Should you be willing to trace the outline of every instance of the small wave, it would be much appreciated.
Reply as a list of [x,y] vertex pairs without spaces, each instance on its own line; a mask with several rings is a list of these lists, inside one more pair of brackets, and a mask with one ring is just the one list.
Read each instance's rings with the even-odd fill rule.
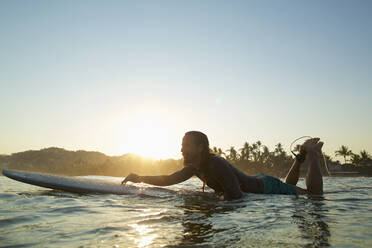
[[17,198],[17,194],[13,193],[0,193],[0,200],[7,200]]
[[[30,247],[34,247],[38,245],[39,243],[32,242],[21,244],[17,244],[15,245],[11,243],[13,242],[9,242],[9,243],[8,245],[6,240],[3,240],[1,246],[0,244],[0,248],[11,248],[9,247],[15,248]],[[1,242],[1,238],[0,240]]]
[[[220,201],[213,192],[201,193],[199,181],[191,179],[185,187],[181,184],[168,188],[150,187],[146,185],[129,185],[135,194],[116,195],[80,194],[26,187],[22,184],[15,184],[12,191],[5,191],[0,194],[0,247],[166,247],[273,247],[340,246],[338,245],[367,247],[371,242],[369,217],[370,219],[371,192],[368,187],[370,180],[364,180],[358,185],[359,189],[353,191],[347,190],[336,182],[325,185],[326,193],[322,196],[299,196],[248,194],[236,201]],[[0,186],[7,187],[8,181],[0,179]]]
[[7,227],[14,225],[22,224],[22,225],[27,222],[32,222],[36,221],[40,219],[40,217],[34,215],[30,216],[28,215],[26,216],[17,216],[9,218],[0,219],[0,225],[2,228]]
[[113,226],[104,226],[106,227],[101,227],[92,229],[87,231],[83,233],[81,233],[81,235],[88,234],[101,234],[99,235],[105,234],[109,234],[113,232],[125,232],[130,230],[130,228],[126,226],[119,226],[121,227]]
[[139,221],[137,224],[141,225],[142,224],[146,225],[158,223],[163,223],[175,221],[179,221],[180,218],[178,218],[175,216],[162,216],[159,218],[152,218],[154,217],[145,220]]
[[330,201],[339,202],[358,202],[362,201],[360,202],[367,201],[372,202],[372,200],[369,198],[354,198],[349,197],[345,198],[333,199]]
[[98,212],[93,210],[90,208],[83,206],[66,206],[68,207],[52,208],[47,210],[46,212],[50,213],[67,214],[72,214],[81,213],[85,214],[92,213],[98,213]]

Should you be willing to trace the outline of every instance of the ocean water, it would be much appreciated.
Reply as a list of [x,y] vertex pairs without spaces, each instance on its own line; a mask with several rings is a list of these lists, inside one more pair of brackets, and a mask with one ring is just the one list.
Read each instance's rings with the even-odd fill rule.
[[[372,178],[364,177],[342,178],[324,178],[325,196],[297,196],[246,194],[242,199],[230,202],[217,200],[209,189],[206,194],[201,192],[202,182],[193,178],[181,184],[163,188],[158,188],[140,184],[136,185],[141,189],[140,193],[132,195],[121,195],[77,194],[51,190],[22,183],[0,176],[0,247],[372,247]],[[121,178],[110,178],[110,180],[120,182]],[[304,180],[299,181],[300,186],[304,186]]]

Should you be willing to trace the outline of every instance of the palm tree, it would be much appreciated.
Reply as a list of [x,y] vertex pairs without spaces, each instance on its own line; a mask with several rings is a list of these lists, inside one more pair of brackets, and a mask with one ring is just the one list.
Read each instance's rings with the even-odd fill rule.
[[225,154],[222,150],[223,149],[219,148],[218,149],[217,155],[221,157],[222,155],[226,155]]
[[217,154],[218,153],[218,149],[215,145],[212,149],[213,153]]
[[223,153],[221,148],[217,148],[215,145],[212,149],[213,153],[220,157],[225,154],[224,151]]
[[283,147],[281,143],[279,143],[275,146],[274,153],[276,155],[281,155],[285,153]]
[[262,144],[261,141],[258,140],[256,143],[257,147],[257,161],[260,161],[261,159],[261,148]]
[[371,157],[367,151],[366,150],[362,150],[361,152],[360,150],[360,154],[361,160],[370,160],[371,158]]
[[236,161],[238,157],[237,155],[237,151],[235,150],[234,146],[231,146],[230,149],[229,149],[225,151],[229,152],[228,157],[227,155],[227,159],[232,161]]
[[332,162],[332,158],[328,155],[327,154],[323,154],[324,158],[325,159],[327,163]]
[[270,152],[268,147],[264,145],[263,147],[263,151],[261,155],[261,161],[264,163],[268,162],[270,158]]
[[281,143],[278,143],[275,147],[274,152],[272,154],[271,159],[272,163],[276,166],[284,166],[287,162],[288,157],[287,156],[286,152],[285,152]]
[[257,143],[253,143],[251,147],[251,152],[253,157],[253,161],[256,162],[258,161],[258,147]]
[[358,166],[361,160],[361,157],[357,154],[353,154],[353,153],[349,156],[351,156],[351,162],[354,166]]
[[249,160],[251,153],[250,155],[251,149],[251,148],[248,142],[245,142],[243,146],[244,147],[238,150],[241,151],[241,155],[240,156],[241,160]]
[[343,145],[338,149],[340,150],[336,150],[335,153],[336,156],[342,156],[344,157],[345,165],[347,161],[347,159],[346,158],[352,155],[352,151],[348,149],[348,147]]

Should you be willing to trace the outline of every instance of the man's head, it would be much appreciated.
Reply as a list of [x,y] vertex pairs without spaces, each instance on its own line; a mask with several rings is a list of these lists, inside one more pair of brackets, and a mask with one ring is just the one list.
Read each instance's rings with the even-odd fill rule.
[[209,157],[209,142],[207,137],[204,133],[197,131],[190,131],[184,134],[186,135],[183,138],[181,151],[184,158],[184,164],[193,164],[197,166],[199,166],[201,162],[202,164],[208,155]]

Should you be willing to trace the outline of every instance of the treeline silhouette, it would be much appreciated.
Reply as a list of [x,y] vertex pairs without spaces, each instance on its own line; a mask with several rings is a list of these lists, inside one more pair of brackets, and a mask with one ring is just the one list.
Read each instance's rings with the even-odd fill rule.
[[[276,144],[274,150],[270,151],[268,147],[262,144],[260,140],[250,144],[246,141],[241,148],[237,150],[233,145],[228,150],[224,151],[220,148],[215,147],[211,148],[214,153],[225,158],[240,169],[244,171],[248,174],[258,174],[260,173],[273,175],[279,177],[285,177],[290,167],[293,163],[293,158],[292,154],[287,154],[281,143]],[[332,164],[340,167],[340,170],[344,170],[346,172],[357,172],[366,175],[372,175],[372,161],[371,157],[367,151],[363,150],[358,154],[353,153],[348,147],[343,145],[339,149],[335,151],[335,157],[340,156],[344,158],[344,164],[341,164],[338,160],[334,161],[329,155],[323,153],[323,159],[320,160],[322,164],[321,168],[323,175],[328,175],[327,169],[324,163],[328,165]],[[307,163],[301,166],[300,172],[300,176],[305,176],[307,171]],[[293,152],[297,153],[301,149],[299,144],[293,147]]]
[[[182,159],[172,159],[158,160],[145,158],[134,154],[127,154],[120,156],[108,156],[102,153],[79,150],[80,151],[70,151],[60,148],[52,147],[39,150],[33,150],[5,155],[0,155],[0,169],[13,169],[69,175],[102,175],[123,177],[132,172],[143,175],[153,175],[170,174],[184,167]],[[231,147],[227,150],[223,151],[221,148],[213,147],[211,151],[217,155],[223,157],[240,169],[250,175],[262,173],[281,177],[285,176],[293,162],[293,156],[286,153],[281,143],[277,144],[272,152],[268,147],[258,141],[251,144],[245,142],[242,148],[238,149]],[[324,157],[327,164],[338,164],[342,167],[349,171],[364,165],[371,165],[371,156],[364,150],[359,154],[355,154],[345,146],[341,146],[339,150],[335,151],[335,155],[343,157],[345,164],[341,166],[339,162],[332,161],[331,156],[325,155]],[[301,176],[306,175],[306,162],[301,168]],[[293,148],[295,152],[299,150],[299,144]],[[322,166],[323,174],[327,175],[324,165]]]
[[60,148],[52,147],[35,151],[33,150],[5,155],[0,155],[0,169],[7,169],[25,170],[29,171],[68,175],[96,175],[119,176],[125,176],[131,172],[142,174],[144,173],[153,175],[166,174],[182,168],[182,161],[173,159],[159,160],[149,159],[133,154],[127,154],[120,156],[108,156],[103,153],[79,150],[80,151],[70,151]]

